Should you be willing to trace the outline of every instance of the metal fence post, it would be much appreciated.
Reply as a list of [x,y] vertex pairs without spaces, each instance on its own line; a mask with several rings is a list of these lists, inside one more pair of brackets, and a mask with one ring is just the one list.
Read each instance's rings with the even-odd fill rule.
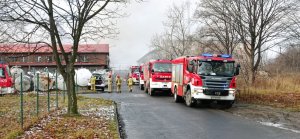
[[57,80],[57,69],[55,72],[56,76],[55,74],[55,79],[56,93],[56,109],[58,109],[58,87],[57,83],[58,85]]
[[48,106],[47,104],[48,108],[47,106],[48,109],[48,112],[50,112],[50,97],[49,84],[49,78],[50,80],[49,75],[49,71],[47,71],[48,76],[47,81],[48,84],[47,85],[48,89],[47,87],[48,91],[47,89],[47,97],[48,95],[47,100],[48,104],[47,102]]
[[[36,76],[35,69],[33,67],[33,76]],[[34,85],[33,88],[34,86],[34,91],[36,91],[36,84],[34,84]]]
[[21,79],[20,83],[21,81],[20,88],[21,86],[20,93],[20,114],[21,126],[23,129],[23,84],[22,79],[23,81],[22,77],[23,79],[22,75],[23,76],[21,71],[20,79]]
[[63,102],[65,102],[65,85],[66,85],[64,80],[63,83]]
[[37,82],[35,83],[37,83],[36,86],[35,90],[36,88],[37,98],[37,107],[36,105],[37,109],[36,108],[37,118],[39,114],[39,74],[38,72],[36,76],[37,80],[36,78]]
[[16,74],[17,73],[14,73],[13,78],[13,84],[14,82],[13,86],[14,84],[14,90],[16,90],[15,83],[16,76],[15,78]]

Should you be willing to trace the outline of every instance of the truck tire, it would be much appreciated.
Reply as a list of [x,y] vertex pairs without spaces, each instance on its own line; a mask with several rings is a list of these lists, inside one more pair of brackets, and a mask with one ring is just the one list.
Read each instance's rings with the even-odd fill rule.
[[181,97],[177,95],[177,88],[175,86],[174,91],[174,101],[175,103],[179,103],[181,99]]
[[143,90],[144,90],[144,85],[142,84],[140,84],[140,89]]
[[193,107],[195,104],[195,102],[193,102],[190,89],[189,89],[186,94],[185,97],[185,102],[188,107]]

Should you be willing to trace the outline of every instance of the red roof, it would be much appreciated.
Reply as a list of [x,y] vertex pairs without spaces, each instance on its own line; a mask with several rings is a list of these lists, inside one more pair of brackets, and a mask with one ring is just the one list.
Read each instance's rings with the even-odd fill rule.
[[[41,53],[52,53],[52,48],[45,44],[0,44],[0,53],[34,53],[32,52]],[[81,53],[109,53],[109,44],[80,44],[78,48],[78,52]],[[62,47],[64,47],[65,52],[71,52],[72,50],[72,45],[70,44],[66,44]],[[59,47],[58,50],[60,50]]]

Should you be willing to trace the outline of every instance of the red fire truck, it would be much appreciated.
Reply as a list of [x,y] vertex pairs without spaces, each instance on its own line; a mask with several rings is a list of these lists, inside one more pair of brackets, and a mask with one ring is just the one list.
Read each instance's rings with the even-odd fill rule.
[[9,67],[8,65],[3,63],[2,61],[0,64],[0,94],[4,94],[13,93],[14,91],[13,85],[13,81],[12,77],[10,73]]
[[133,79],[134,84],[139,84],[139,72],[140,66],[131,66],[130,69],[129,77],[130,75]]
[[226,108],[230,108],[235,100],[236,84],[236,77],[239,73],[239,64],[235,65],[235,60],[229,55],[223,54],[217,55],[209,54],[205,53],[200,56],[190,56],[180,57],[176,59],[172,60],[172,86],[171,90],[174,95],[174,101],[179,102],[183,98],[185,101],[186,105],[190,107],[199,102],[203,104],[209,104],[214,101],[222,105]]
[[153,60],[145,64],[144,65],[144,80],[145,92],[152,96],[155,92],[156,91],[170,91],[171,87],[171,73],[172,65],[170,60]]
[[143,63],[140,67],[139,72],[140,73],[139,76],[140,74],[139,79],[139,86],[141,90],[144,90],[144,73],[143,75],[144,71],[144,68]]

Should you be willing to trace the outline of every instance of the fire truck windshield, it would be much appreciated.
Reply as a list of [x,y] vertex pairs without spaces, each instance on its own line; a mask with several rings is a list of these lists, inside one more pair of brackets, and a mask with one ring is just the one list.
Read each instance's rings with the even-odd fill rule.
[[234,62],[230,62],[216,61],[200,61],[199,63],[198,74],[208,76],[229,76],[229,77],[234,75]]
[[3,68],[0,68],[0,77],[5,77],[5,76]]
[[139,72],[139,68],[132,68],[132,71],[130,72],[134,73],[138,73]]
[[171,72],[172,71],[172,67],[171,63],[155,63],[153,66],[154,73],[155,72]]

